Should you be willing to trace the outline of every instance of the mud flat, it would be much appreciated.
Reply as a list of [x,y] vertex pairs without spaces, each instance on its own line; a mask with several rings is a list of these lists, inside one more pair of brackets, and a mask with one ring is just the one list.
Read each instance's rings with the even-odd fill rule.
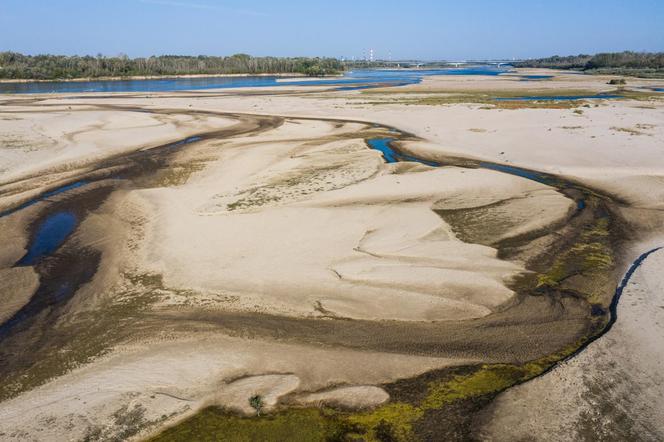
[[[563,367],[554,365],[589,344],[569,365],[603,343],[616,287],[642,239],[661,230],[657,194],[661,157],[654,154],[661,142],[655,121],[663,106],[654,99],[610,101],[582,110],[598,118],[597,134],[628,119],[653,136],[616,131],[601,158],[593,141],[586,150],[577,136],[561,137],[572,129],[551,130],[538,150],[530,148],[532,139],[517,137],[517,121],[523,121],[526,134],[538,134],[568,118],[579,118],[572,108],[479,109],[477,104],[366,103],[365,93],[310,91],[290,94],[243,91],[170,94],[11,98],[2,105],[2,127],[25,140],[1,155],[12,160],[4,169],[0,189],[4,248],[2,254],[3,289],[12,294],[2,311],[0,433],[4,439],[143,439],[177,423],[158,438],[179,441],[207,433],[247,439],[300,432],[313,440],[337,437],[455,440],[500,429],[504,397],[547,379]],[[74,213],[77,225],[53,251],[24,266],[45,220],[62,211]],[[424,160],[389,163],[367,141],[387,137],[400,158]],[[490,140],[515,146],[509,159],[486,148]],[[481,115],[485,132],[468,130],[471,117]],[[511,87],[515,79],[491,79],[495,90]],[[255,417],[250,398],[261,397],[262,417]],[[19,121],[29,118],[42,122],[33,133]],[[614,170],[628,181],[624,187],[610,178]],[[52,136],[49,146],[26,137]],[[430,79],[440,86],[465,79]],[[97,140],[96,149],[78,139]],[[432,92],[427,81],[419,92]]]

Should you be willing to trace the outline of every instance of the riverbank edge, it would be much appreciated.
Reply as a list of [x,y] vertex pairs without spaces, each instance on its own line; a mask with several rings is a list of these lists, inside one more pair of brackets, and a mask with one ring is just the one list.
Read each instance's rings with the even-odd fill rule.
[[166,79],[201,78],[234,78],[257,77],[303,78],[323,78],[342,77],[344,74],[338,74],[322,75],[313,77],[300,73],[244,73],[240,74],[192,74],[170,75],[123,76],[86,77],[70,78],[40,79],[0,79],[0,83],[39,83],[62,82],[77,82],[100,81],[122,81]]

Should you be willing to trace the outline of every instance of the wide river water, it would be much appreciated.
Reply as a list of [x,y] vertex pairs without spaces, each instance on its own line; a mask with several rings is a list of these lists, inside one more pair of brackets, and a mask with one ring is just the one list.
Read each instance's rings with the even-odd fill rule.
[[497,75],[508,72],[508,69],[491,66],[475,66],[477,67],[437,69],[361,70],[349,71],[342,76],[316,79],[306,79],[271,76],[217,77],[173,78],[122,80],[64,81],[0,83],[0,93],[30,94],[35,93],[68,93],[91,92],[158,92],[247,87],[275,87],[292,85],[303,86],[343,86],[347,88],[361,88],[376,84],[398,85],[419,83],[423,77],[431,75]]

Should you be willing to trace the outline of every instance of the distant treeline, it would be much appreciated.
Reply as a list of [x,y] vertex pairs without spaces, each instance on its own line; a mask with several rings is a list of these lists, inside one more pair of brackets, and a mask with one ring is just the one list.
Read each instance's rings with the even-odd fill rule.
[[255,57],[245,54],[238,54],[226,57],[204,56],[180,56],[168,55],[145,58],[129,58],[125,56],[110,57],[44,55],[31,56],[13,52],[0,52],[0,79],[59,79],[113,77],[184,75],[205,74],[262,74],[297,73],[312,76],[332,75],[345,69],[340,61],[330,58],[303,58]]
[[533,59],[515,63],[515,67],[529,67],[546,68],[569,69],[577,69],[587,71],[610,72],[629,73],[632,71],[636,73],[649,73],[664,72],[664,53],[645,53],[626,51],[617,53],[601,53],[594,55],[556,56],[538,59]]

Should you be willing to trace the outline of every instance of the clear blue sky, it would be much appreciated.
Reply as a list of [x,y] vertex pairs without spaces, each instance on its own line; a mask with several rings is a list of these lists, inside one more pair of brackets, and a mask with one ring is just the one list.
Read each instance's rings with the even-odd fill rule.
[[393,58],[446,59],[531,57],[621,50],[664,51],[664,0],[409,0],[279,0],[0,0],[0,49],[26,53],[91,54],[142,56],[155,54],[224,55],[243,52],[255,55],[361,57],[364,49],[373,48],[379,58],[391,52]]

